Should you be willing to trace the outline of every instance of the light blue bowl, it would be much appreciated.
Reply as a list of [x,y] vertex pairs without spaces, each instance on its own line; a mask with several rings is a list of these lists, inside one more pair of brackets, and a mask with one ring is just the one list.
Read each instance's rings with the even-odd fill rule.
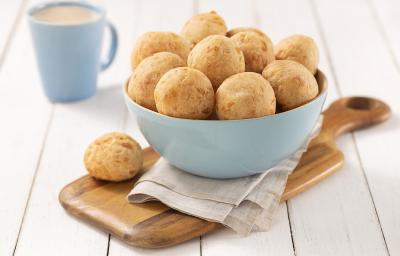
[[294,153],[306,140],[311,133],[320,115],[327,93],[327,86],[326,79],[323,73],[319,71],[316,76],[319,86],[320,93],[314,100],[302,106],[292,110],[274,115],[259,118],[239,120],[192,120],[169,117],[150,110],[139,105],[130,99],[127,93],[127,83],[124,88],[124,96],[128,109],[135,118],[142,133],[152,147],[171,164],[187,172],[197,175],[212,178],[233,178],[247,176],[263,172]]

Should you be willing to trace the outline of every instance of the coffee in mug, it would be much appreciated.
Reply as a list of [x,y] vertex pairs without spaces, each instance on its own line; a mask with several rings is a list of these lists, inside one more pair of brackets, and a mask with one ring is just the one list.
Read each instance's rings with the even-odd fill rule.
[[38,21],[45,22],[60,25],[68,25],[79,24],[93,21],[98,20],[100,16],[95,12],[89,9],[76,6],[57,6],[53,7],[50,7],[36,12],[31,16]]

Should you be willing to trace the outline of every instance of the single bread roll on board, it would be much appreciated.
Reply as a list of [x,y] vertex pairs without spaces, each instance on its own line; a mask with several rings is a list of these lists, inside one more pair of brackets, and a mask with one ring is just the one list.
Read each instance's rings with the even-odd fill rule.
[[129,179],[135,176],[138,171],[142,168],[143,160],[142,151],[139,144],[129,136],[123,133],[115,132],[114,132],[103,135],[90,144],[86,150],[84,156],[84,163],[87,170],[92,177],[103,180],[112,181],[121,181]]
[[216,112],[219,118],[223,120],[256,118],[274,114],[276,109],[276,102],[274,92],[268,81],[266,80],[259,74],[251,72],[246,72],[233,75],[224,81],[218,89],[216,93]]

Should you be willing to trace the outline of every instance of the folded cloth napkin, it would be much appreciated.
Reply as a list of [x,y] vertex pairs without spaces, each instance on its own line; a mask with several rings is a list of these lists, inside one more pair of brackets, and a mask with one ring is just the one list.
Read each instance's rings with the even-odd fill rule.
[[318,134],[322,125],[323,117],[321,116],[313,130],[312,134],[299,150],[282,162],[260,174],[246,177],[231,179],[211,179],[190,174],[168,164],[166,160],[162,158],[138,180],[128,197],[130,203],[140,203],[157,200],[176,210],[213,222],[219,222],[240,234],[248,235],[251,231],[264,231],[268,230],[274,213],[278,206],[287,181],[288,175],[294,170],[312,138]]

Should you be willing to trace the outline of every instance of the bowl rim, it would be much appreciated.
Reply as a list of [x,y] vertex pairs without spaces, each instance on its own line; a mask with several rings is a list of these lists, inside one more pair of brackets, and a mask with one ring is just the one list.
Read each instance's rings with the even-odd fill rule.
[[210,123],[245,122],[260,120],[276,118],[280,116],[286,115],[297,111],[306,107],[325,95],[326,95],[328,86],[327,81],[326,75],[319,69],[317,69],[317,73],[313,76],[316,78],[318,84],[319,90],[319,94],[313,99],[305,104],[287,111],[282,112],[271,115],[261,117],[253,118],[242,119],[226,120],[213,120],[205,119],[207,120],[192,119],[180,118],[164,115],[144,107],[140,105],[131,99],[127,91],[129,83],[130,78],[128,78],[123,87],[123,91],[124,97],[126,102],[133,104],[137,108],[143,111],[159,118],[162,118],[173,121],[190,122],[201,123],[205,123],[210,124]]

